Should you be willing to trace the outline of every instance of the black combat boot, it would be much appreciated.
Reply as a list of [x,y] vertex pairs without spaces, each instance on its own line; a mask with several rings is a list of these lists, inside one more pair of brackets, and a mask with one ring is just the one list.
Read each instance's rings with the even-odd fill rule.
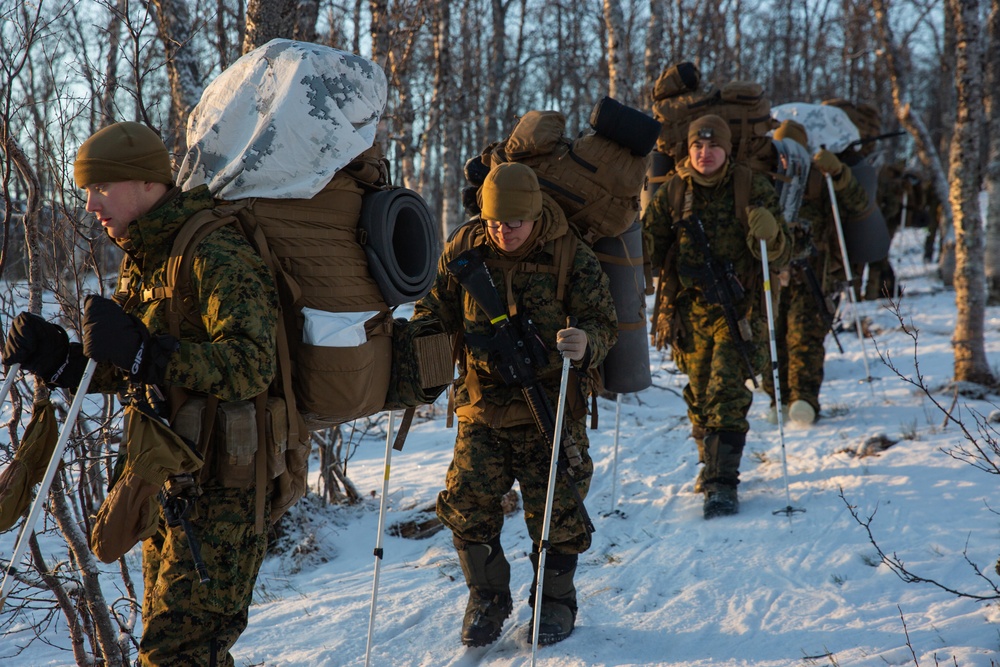
[[[579,555],[547,552],[545,562],[541,611],[538,640],[538,645],[550,645],[566,639],[574,630],[577,611],[576,590],[573,581]],[[537,586],[537,571],[539,555],[536,551],[529,555],[535,573],[529,597],[529,604],[532,609],[531,627],[533,632],[534,620],[535,597]]]
[[488,543],[470,543],[454,538],[460,563],[470,592],[462,628],[461,638],[464,645],[475,647],[491,644],[500,636],[503,624],[512,611],[512,602],[509,588],[510,570],[509,564],[505,557],[498,536]]
[[739,482],[739,466],[745,442],[745,434],[734,432],[716,432],[708,434],[705,438],[705,452],[704,487],[705,497],[703,513],[705,519],[736,514],[740,508],[736,489]]

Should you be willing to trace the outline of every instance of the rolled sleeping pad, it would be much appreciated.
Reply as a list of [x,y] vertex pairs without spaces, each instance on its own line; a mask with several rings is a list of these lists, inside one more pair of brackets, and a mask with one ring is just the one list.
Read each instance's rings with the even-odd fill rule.
[[885,219],[877,203],[878,171],[868,160],[862,160],[850,166],[855,177],[868,194],[869,205],[863,215],[853,218],[841,216],[844,238],[849,260],[853,264],[859,264],[875,262],[885,259],[888,255],[891,240]]
[[636,109],[624,105],[605,95],[593,108],[589,121],[596,133],[630,150],[634,155],[643,156],[648,155],[655,145],[660,133],[661,123],[654,118]]
[[603,365],[602,373],[605,390],[616,393],[632,393],[645,389],[652,384],[650,369],[646,311],[645,306],[645,286],[642,245],[642,229],[638,220],[619,237],[603,237],[594,242],[593,249],[610,281],[610,289],[615,306],[618,320],[618,341],[609,351]]
[[429,291],[435,277],[437,261],[441,251],[436,228],[427,204],[416,192],[405,188],[394,188],[366,194],[363,200],[358,231],[358,240],[366,254],[369,270],[387,304],[391,307],[416,301]]
[[640,195],[640,218],[645,210],[647,205],[651,201],[657,190],[665,181],[667,175],[673,170],[674,164],[673,158],[667,154],[657,151],[652,151],[649,168],[647,169],[646,180]]

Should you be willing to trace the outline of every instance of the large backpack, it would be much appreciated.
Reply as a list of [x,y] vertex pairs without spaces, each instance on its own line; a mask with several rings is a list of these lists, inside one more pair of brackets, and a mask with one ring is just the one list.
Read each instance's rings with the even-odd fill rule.
[[[439,327],[411,328],[405,320],[393,320],[392,309],[372,272],[366,252],[372,229],[391,226],[394,220],[373,220],[367,210],[385,211],[384,198],[393,198],[395,222],[426,214],[426,207],[412,191],[390,186],[384,159],[377,148],[371,148],[335,175],[324,189],[310,199],[252,199],[225,203],[192,216],[175,237],[162,294],[171,299],[172,330],[182,317],[200,326],[199,309],[190,281],[194,249],[211,232],[224,225],[236,225],[274,274],[278,290],[280,312],[277,340],[277,375],[267,396],[257,404],[266,410],[261,451],[266,450],[268,476],[276,481],[271,516],[279,515],[305,492],[309,433],[389,409],[403,409],[434,401],[451,381],[451,338]],[[354,327],[360,340],[352,345],[313,344],[307,340],[308,318],[315,313],[364,313]]]
[[507,138],[488,147],[481,158],[484,165],[492,167],[503,162],[521,162],[533,168],[543,191],[550,195],[563,210],[571,224],[589,245],[598,238],[619,236],[635,222],[639,212],[639,199],[651,151],[660,125],[644,114],[624,106],[609,98],[604,98],[595,106],[590,118],[591,129],[572,139],[566,137],[566,116],[558,111],[531,110],[520,118]]
[[704,84],[696,66],[690,63],[682,63],[665,69],[653,87],[653,114],[662,126],[656,150],[671,156],[676,163],[687,155],[687,133],[690,122],[703,115],[712,114],[719,116],[728,122],[732,133],[733,160],[747,165],[753,169],[766,172],[770,171],[773,160],[770,132],[778,125],[771,117],[771,104],[760,84],[748,81],[731,81],[720,85]]
[[[221,224],[238,227],[275,275],[281,312],[276,349],[278,373],[267,394],[257,397],[258,441],[255,460],[259,490],[265,473],[275,480],[272,518],[301,496],[306,487],[309,432],[389,409],[398,409],[433,400],[452,378],[440,370],[451,356],[447,336],[429,326],[413,327],[391,316],[394,306],[420,298],[432,285],[440,249],[437,228],[424,201],[414,192],[391,186],[386,162],[374,139],[388,95],[388,82],[377,62],[315,43],[276,39],[242,56],[207,86],[187,122],[187,150],[176,181],[186,191],[205,183],[221,204],[193,216],[177,234],[163,289],[177,318],[196,318],[198,307],[190,286],[190,265],[198,243]],[[187,422],[201,425],[198,442],[207,447],[217,409],[209,402],[202,419],[196,415]],[[174,410],[186,410],[184,400],[173,400]],[[245,460],[254,452],[238,451],[235,458]],[[244,408],[224,403],[218,410]]]

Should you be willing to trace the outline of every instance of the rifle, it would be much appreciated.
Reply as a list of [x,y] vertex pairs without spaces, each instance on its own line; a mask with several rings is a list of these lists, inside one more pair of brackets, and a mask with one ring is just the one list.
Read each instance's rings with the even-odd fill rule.
[[[488,351],[496,371],[506,385],[520,387],[538,430],[551,442],[555,442],[556,414],[537,377],[537,369],[548,361],[547,350],[531,320],[522,321],[519,317],[512,318],[507,315],[486,265],[479,246],[462,253],[445,266],[488,317],[494,329],[494,335],[480,342]],[[573,492],[580,514],[588,533],[596,532],[585,506],[571,472],[582,463],[582,454],[571,438],[562,438],[562,449],[559,461],[559,470]]]
[[208,583],[210,579],[207,569],[200,552],[200,544],[197,539],[189,519],[191,507],[194,498],[200,495],[200,491],[191,473],[185,473],[169,477],[162,487],[157,496],[163,510],[165,521],[169,527],[181,527],[187,539],[194,564],[202,584]]
[[[205,564],[201,556],[200,545],[189,517],[194,500],[201,495],[201,490],[192,473],[183,473],[168,477],[158,492],[157,497],[163,511],[165,521],[168,527],[181,527],[187,540],[196,571],[202,585],[211,581]],[[143,395],[137,392],[133,393],[133,404],[147,417],[158,420],[170,428],[165,418],[160,415],[160,410],[166,406],[162,394],[155,385],[149,385],[150,391]],[[186,444],[194,451],[198,452],[197,445],[185,439]]]
[[707,301],[721,306],[732,339],[746,366],[750,378],[755,388],[759,386],[756,377],[756,372],[750,359],[748,345],[752,339],[752,332],[746,317],[738,317],[735,304],[744,298],[745,292],[731,263],[720,262],[713,255],[700,218],[692,217],[678,221],[700,248],[705,259],[705,270],[698,272],[696,277]]
[[[834,321],[834,316],[830,309],[818,279],[809,262],[807,257],[792,260],[791,266],[801,271],[805,277],[821,318],[827,330],[831,332],[841,355],[844,351],[833,325]],[[815,253],[815,248],[810,245],[810,249]]]

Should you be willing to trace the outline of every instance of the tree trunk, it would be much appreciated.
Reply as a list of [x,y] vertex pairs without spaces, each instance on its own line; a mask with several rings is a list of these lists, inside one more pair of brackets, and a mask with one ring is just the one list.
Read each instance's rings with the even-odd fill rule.
[[985,102],[988,144],[988,157],[984,175],[984,184],[988,199],[985,229],[986,238],[985,269],[988,292],[988,304],[993,305],[1000,305],[1000,89],[1000,17],[1000,0],[991,0],[986,47],[986,66]]
[[604,23],[607,35],[607,56],[609,91],[609,97],[618,100],[624,100],[628,86],[625,63],[627,58],[624,52],[625,48],[623,36],[625,32],[623,12],[620,3],[616,0],[603,0]]
[[652,111],[652,93],[656,82],[665,64],[662,59],[660,43],[663,32],[663,19],[660,0],[649,0],[648,6],[649,14],[644,53],[644,95],[642,101],[644,110],[648,112]]
[[990,386],[995,382],[985,355],[984,337],[985,292],[983,258],[983,237],[979,200],[982,181],[980,163],[981,138],[984,130],[982,57],[979,10],[979,0],[949,0],[955,10],[957,51],[956,56],[956,81],[957,103],[955,132],[950,155],[951,200],[954,213],[956,262],[955,287],[957,310],[956,328],[953,335],[955,380],[974,382]]
[[165,142],[175,155],[183,155],[186,151],[186,124],[189,113],[199,100],[202,90],[200,66],[191,44],[193,23],[185,0],[154,0],[159,34],[166,56],[166,66],[170,89],[169,130],[164,138]]
[[284,38],[291,39],[295,33],[297,0],[248,0],[246,14],[246,27],[242,49],[242,53],[245,54],[275,38]]

